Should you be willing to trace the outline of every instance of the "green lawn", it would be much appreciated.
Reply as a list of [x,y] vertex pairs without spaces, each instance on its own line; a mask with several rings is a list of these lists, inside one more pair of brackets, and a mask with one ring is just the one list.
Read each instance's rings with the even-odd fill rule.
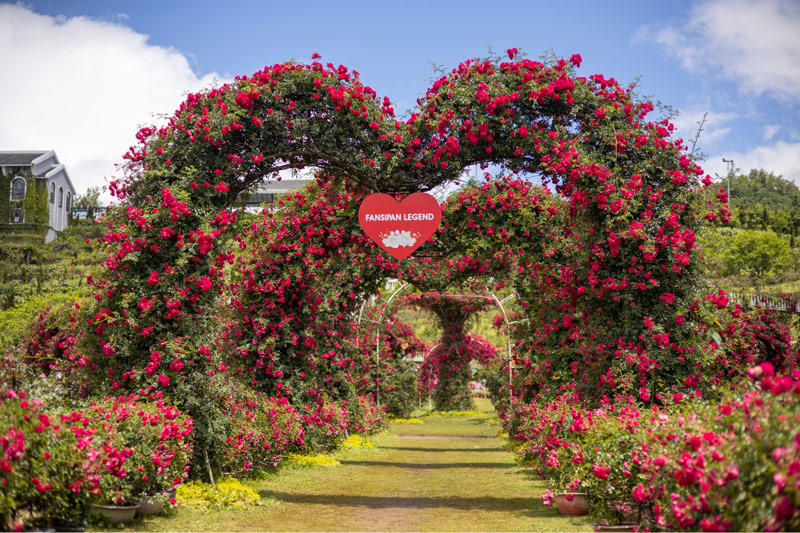
[[542,506],[540,496],[545,486],[530,470],[517,467],[513,455],[504,448],[505,441],[497,436],[500,427],[491,418],[424,416],[424,424],[391,424],[390,430],[373,438],[376,449],[341,451],[336,454],[341,467],[283,468],[263,479],[246,482],[273,502],[264,506],[229,510],[210,510],[179,508],[167,516],[137,522],[133,527],[151,531],[312,531],[590,531],[589,519],[573,519],[562,517],[555,508]]

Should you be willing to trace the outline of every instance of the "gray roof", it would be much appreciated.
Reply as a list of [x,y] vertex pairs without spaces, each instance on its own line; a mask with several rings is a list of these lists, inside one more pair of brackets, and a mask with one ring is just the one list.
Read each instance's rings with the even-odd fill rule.
[[48,153],[50,151],[0,151],[0,166],[26,166],[32,164],[34,160],[38,159],[39,157]]
[[53,179],[62,173],[73,194],[76,192],[74,187],[64,165],[60,163],[59,159],[53,150],[39,150],[35,151],[0,151],[0,166],[30,166],[34,176],[40,179]]
[[307,185],[313,181],[313,179],[304,178],[297,179],[293,179],[283,179],[279,181],[275,180],[272,181],[259,183],[253,192],[256,194],[280,194],[290,192],[303,187]]

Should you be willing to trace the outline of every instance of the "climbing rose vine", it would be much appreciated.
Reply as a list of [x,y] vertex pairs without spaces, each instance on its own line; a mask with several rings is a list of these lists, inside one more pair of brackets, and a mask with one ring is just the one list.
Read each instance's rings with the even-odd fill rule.
[[[103,274],[92,280],[96,297],[86,312],[83,363],[101,390],[136,390],[146,384],[166,391],[194,418],[197,439],[212,439],[214,422],[198,400],[233,374],[270,394],[291,398],[296,407],[354,398],[353,322],[359,300],[375,292],[388,277],[410,280],[426,291],[446,291],[449,286],[484,277],[499,285],[509,283],[519,295],[526,324],[518,332],[518,378],[531,391],[575,388],[593,399],[620,389],[646,391],[650,398],[676,387],[699,391],[706,378],[697,368],[709,350],[705,334],[711,302],[704,300],[695,237],[702,220],[728,216],[723,193],[707,205],[698,191],[711,184],[666,120],[649,118],[655,107],[610,77],[577,75],[581,56],[539,63],[512,53],[509,58],[467,60],[434,82],[408,120],[397,120],[389,98],[381,98],[347,67],[317,62],[276,64],[217,88],[190,94],[164,126],[143,128],[126,157],[126,175],[110,187],[120,202],[106,217],[108,256]],[[445,203],[445,226],[420,251],[422,259],[405,265],[389,259],[358,233],[353,223],[358,202],[367,192],[382,191],[402,195],[458,179],[467,166],[496,164],[511,176],[466,190]],[[314,166],[320,182],[311,194],[297,193],[257,223],[232,207],[240,196],[282,170]],[[515,176],[538,175],[548,188],[535,188]]]
[[420,384],[425,388],[436,387],[435,402],[436,410],[467,410],[472,405],[468,385],[471,378],[470,362],[474,360],[487,364],[496,357],[496,350],[490,343],[476,336],[468,335],[466,331],[466,322],[473,315],[494,305],[491,299],[477,295],[457,295],[432,292],[408,295],[402,298],[405,305],[430,311],[437,319],[442,332],[442,336],[437,346],[431,350],[424,361],[420,376]]

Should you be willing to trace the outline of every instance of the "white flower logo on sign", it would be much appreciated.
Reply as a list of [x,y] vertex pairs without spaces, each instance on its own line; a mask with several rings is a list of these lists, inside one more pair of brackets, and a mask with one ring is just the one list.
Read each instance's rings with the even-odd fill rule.
[[417,240],[415,235],[412,235],[409,231],[401,230],[392,231],[382,239],[383,245],[389,248],[409,247],[414,246]]

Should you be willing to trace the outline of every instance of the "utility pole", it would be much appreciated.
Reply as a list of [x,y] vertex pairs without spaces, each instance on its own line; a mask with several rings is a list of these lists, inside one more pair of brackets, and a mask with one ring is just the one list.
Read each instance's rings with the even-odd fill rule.
[[731,197],[730,179],[735,169],[734,164],[734,160],[724,158],[721,160],[727,164],[727,181],[728,185],[727,189],[728,197],[728,203],[730,207],[731,201],[732,195]]

